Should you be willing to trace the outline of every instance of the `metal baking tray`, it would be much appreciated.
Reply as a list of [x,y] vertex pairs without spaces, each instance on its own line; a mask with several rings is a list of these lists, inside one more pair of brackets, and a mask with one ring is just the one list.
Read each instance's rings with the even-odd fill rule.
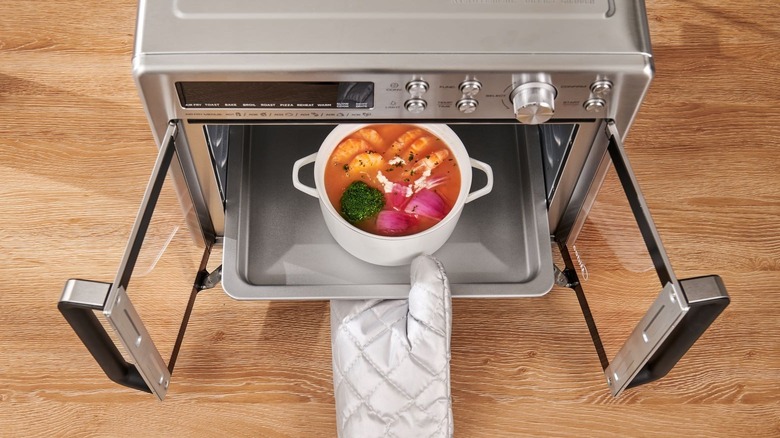
[[[239,300],[407,298],[411,274],[408,266],[384,267],[363,262],[343,250],[328,232],[317,200],[292,187],[291,174],[294,161],[315,151],[335,125],[246,125],[235,131],[229,142],[223,251],[223,288],[229,296]],[[444,264],[454,297],[512,297],[545,295],[553,286],[553,267],[539,134],[536,128],[513,124],[476,125],[454,124],[450,127],[460,136],[470,156],[493,166],[494,187],[491,193],[465,206],[456,228],[449,240],[435,255]],[[301,170],[301,181],[313,187],[313,165]],[[473,188],[483,187],[486,178],[480,171],[474,171]]]

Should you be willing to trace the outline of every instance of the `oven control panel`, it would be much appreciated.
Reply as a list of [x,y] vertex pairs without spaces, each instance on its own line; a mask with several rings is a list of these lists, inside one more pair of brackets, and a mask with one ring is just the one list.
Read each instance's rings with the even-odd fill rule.
[[640,101],[649,79],[645,74],[626,74],[618,75],[600,72],[562,72],[558,73],[490,73],[347,74],[332,78],[300,73],[285,75],[284,80],[248,79],[217,81],[180,80],[175,82],[178,116],[189,119],[274,120],[282,121],[329,120],[361,121],[380,120],[516,120],[525,124],[540,124],[552,119],[590,119],[607,117],[619,100],[634,102]]

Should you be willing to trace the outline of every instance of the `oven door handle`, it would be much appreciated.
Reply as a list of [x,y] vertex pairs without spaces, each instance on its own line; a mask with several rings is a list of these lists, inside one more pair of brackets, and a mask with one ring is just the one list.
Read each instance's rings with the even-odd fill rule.
[[[722,279],[716,275],[705,276],[679,280],[681,291],[688,304],[688,308],[681,320],[628,384],[625,388],[630,388],[652,382],[665,376],[677,363],[709,327],[728,305],[730,300]],[[653,324],[653,320],[647,320],[648,315],[653,316],[660,313],[664,310],[654,305],[639,324],[639,337],[643,340],[646,333],[644,326]]]
[[112,381],[130,388],[150,393],[152,392],[136,367],[125,360],[95,314],[95,310],[102,311],[112,283],[95,282],[86,280],[70,279],[66,284],[61,298],[58,304],[58,309],[105,373]]

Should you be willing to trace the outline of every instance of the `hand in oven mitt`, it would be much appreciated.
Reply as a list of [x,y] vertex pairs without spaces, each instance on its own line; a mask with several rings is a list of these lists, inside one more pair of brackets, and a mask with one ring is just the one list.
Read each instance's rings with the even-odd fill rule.
[[450,372],[451,298],[449,285],[442,264],[434,257],[423,255],[414,260],[411,266],[411,288],[408,300],[331,301],[331,327],[334,381],[338,436],[344,438],[397,437],[452,437],[453,431],[450,390]]

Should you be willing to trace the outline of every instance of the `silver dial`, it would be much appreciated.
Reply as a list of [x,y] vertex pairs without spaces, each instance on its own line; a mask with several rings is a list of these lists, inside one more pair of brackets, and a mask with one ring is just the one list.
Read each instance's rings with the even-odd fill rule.
[[477,110],[478,105],[478,101],[474,99],[470,98],[466,98],[458,101],[456,105],[459,110],[463,113],[468,114],[473,112]]
[[413,98],[405,101],[405,106],[406,110],[417,115],[425,110],[427,106],[427,102],[425,100],[417,98]]
[[482,85],[479,81],[475,80],[467,80],[462,82],[459,86],[460,91],[466,96],[473,97],[477,95],[481,89]]
[[587,100],[583,105],[586,111],[593,113],[602,113],[606,106],[606,101],[602,99],[598,98],[595,98]]
[[600,80],[591,84],[590,88],[592,93],[597,96],[603,96],[608,94],[611,90],[613,86],[612,82],[608,80]]
[[426,93],[429,87],[429,85],[426,81],[422,80],[413,80],[406,84],[406,89],[409,94],[413,97],[419,97]]
[[543,123],[550,119],[554,114],[555,109],[554,102],[556,95],[556,90],[552,85],[542,82],[531,82],[519,86],[510,95],[517,120],[525,124],[538,124]]

